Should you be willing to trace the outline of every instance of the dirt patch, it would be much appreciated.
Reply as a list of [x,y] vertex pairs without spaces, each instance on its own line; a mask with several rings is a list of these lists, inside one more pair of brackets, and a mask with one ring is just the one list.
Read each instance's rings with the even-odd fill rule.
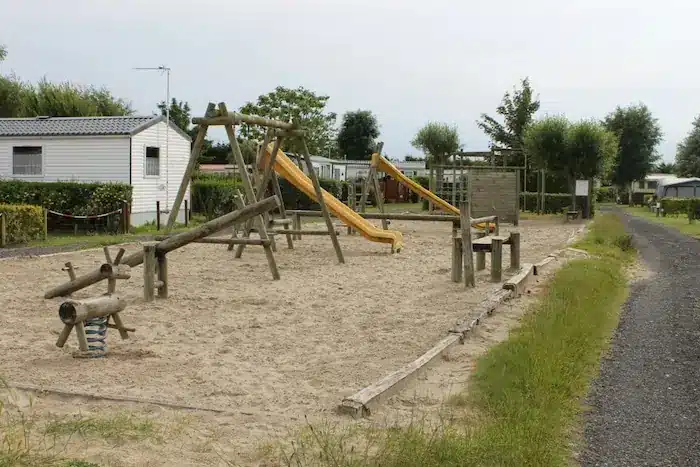
[[[405,248],[400,254],[390,254],[388,246],[371,243],[359,236],[340,236],[347,264],[338,265],[328,237],[306,237],[290,251],[281,240],[276,256],[282,280],[272,281],[261,249],[248,247],[239,261],[223,246],[193,244],[169,254],[170,299],[149,304],[142,303],[141,268],[135,268],[132,279],[118,284],[130,305],[121,315],[126,325],[138,329],[131,339],[122,341],[112,329],[108,334],[109,355],[106,359],[76,360],[70,354],[77,346],[73,335],[64,349],[54,347],[61,324],[56,314],[61,299],[43,300],[43,292],[67,279],[61,265],[70,260],[82,275],[104,262],[100,251],[80,252],[44,258],[19,258],[0,262],[0,299],[6,306],[0,317],[0,367],[7,381],[75,392],[96,393],[226,410],[228,414],[196,413],[186,436],[175,436],[161,447],[132,445],[130,455],[100,463],[107,465],[218,465],[222,459],[251,464],[258,446],[272,437],[284,436],[307,420],[339,419],[334,410],[342,399],[419,356],[443,337],[449,328],[494,288],[487,269],[477,274],[477,288],[471,289],[449,282],[451,228],[443,223],[395,222],[391,226],[404,232]],[[97,402],[74,397],[47,396],[36,400],[32,410],[67,414],[82,413],[103,416],[119,409],[141,410],[164,425],[178,424],[179,410],[131,403]],[[520,225],[522,262],[536,262],[565,243],[577,226],[526,220]],[[455,371],[454,383],[464,380],[469,372],[459,354],[472,355],[481,344],[467,342],[434,371]],[[500,335],[494,320],[517,313],[508,311],[498,313],[475,332]],[[105,292],[106,283],[75,293],[78,298]],[[503,266],[509,265],[509,249],[504,248]],[[400,393],[389,407],[402,404]],[[93,447],[84,452],[90,458]],[[219,439],[218,448],[210,440]]]

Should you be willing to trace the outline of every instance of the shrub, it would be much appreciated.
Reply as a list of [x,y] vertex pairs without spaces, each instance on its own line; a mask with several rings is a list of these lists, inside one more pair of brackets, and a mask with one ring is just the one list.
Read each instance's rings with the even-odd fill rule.
[[8,244],[21,243],[25,243],[29,241],[43,238],[44,234],[44,211],[42,207],[38,206],[14,204],[0,204],[0,212],[5,219],[5,231]]
[[616,202],[616,198],[617,190],[613,187],[600,187],[596,193],[596,201],[602,203],[612,203]]
[[235,198],[238,189],[243,193],[243,186],[236,180],[223,178],[217,179],[208,178],[203,180],[194,181],[191,185],[191,193],[192,211],[203,214],[209,220],[223,215],[236,209]]
[[26,204],[40,206],[61,213],[77,215],[92,215],[101,214],[121,208],[122,201],[132,202],[132,188],[129,184],[119,183],[91,183],[69,182],[30,182],[15,180],[0,180],[0,203],[7,204]]
[[[571,205],[571,195],[567,193],[545,193],[545,199],[544,214],[560,213],[563,212],[566,207]],[[537,212],[537,193],[526,192],[520,194],[520,210],[531,212]]]
[[662,198],[660,202],[663,212],[664,216],[669,215],[673,215],[686,214],[688,211],[688,204],[691,199],[685,198]]

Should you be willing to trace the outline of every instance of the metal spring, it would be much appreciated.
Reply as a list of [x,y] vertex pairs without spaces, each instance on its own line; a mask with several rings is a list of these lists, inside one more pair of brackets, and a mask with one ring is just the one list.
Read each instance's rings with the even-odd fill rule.
[[93,356],[98,358],[104,356],[107,350],[106,339],[108,317],[99,317],[84,321],[85,331],[88,343],[88,349],[93,355]]

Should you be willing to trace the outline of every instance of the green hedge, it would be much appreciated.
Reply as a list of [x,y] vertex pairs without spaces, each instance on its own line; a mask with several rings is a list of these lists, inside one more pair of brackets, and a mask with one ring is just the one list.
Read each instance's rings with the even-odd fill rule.
[[[562,213],[566,207],[571,205],[571,195],[567,193],[545,193],[545,200],[544,213],[548,214],[553,213]],[[528,192],[520,193],[520,210],[528,212],[537,212],[537,199],[538,193]]]
[[596,193],[596,201],[602,203],[615,203],[616,201],[617,190],[613,187],[600,187]]
[[698,198],[662,198],[660,202],[663,213],[664,216],[669,215],[674,215],[687,214],[692,207],[697,205],[700,199]]
[[38,206],[14,204],[0,204],[0,213],[5,219],[5,228],[6,240],[8,244],[25,243],[29,241],[43,238],[45,233],[44,216],[44,211],[42,207]]
[[101,214],[121,208],[123,200],[132,203],[132,188],[129,184],[119,183],[90,183],[68,182],[31,182],[12,180],[0,180],[0,204],[18,204],[39,206],[62,213],[78,215],[92,215]]

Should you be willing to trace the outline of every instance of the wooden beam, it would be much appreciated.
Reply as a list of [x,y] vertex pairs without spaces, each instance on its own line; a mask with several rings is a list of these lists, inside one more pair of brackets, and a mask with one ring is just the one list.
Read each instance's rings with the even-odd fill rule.
[[62,303],[59,307],[59,317],[64,324],[73,325],[94,318],[107,316],[124,310],[127,304],[126,299],[116,294],[108,294],[100,296],[78,300],[70,299]]
[[345,262],[343,254],[329,213],[323,196],[323,191],[312,163],[310,154],[305,139],[301,140],[304,158],[309,175],[312,181],[317,198],[317,201],[320,206],[333,246],[340,264],[344,264]]
[[192,119],[192,123],[196,125],[219,126],[225,126],[238,125],[242,123],[286,130],[295,130],[297,129],[295,124],[253,115],[237,113],[230,113],[222,111],[222,103],[219,104],[220,115],[211,117],[196,117]]

